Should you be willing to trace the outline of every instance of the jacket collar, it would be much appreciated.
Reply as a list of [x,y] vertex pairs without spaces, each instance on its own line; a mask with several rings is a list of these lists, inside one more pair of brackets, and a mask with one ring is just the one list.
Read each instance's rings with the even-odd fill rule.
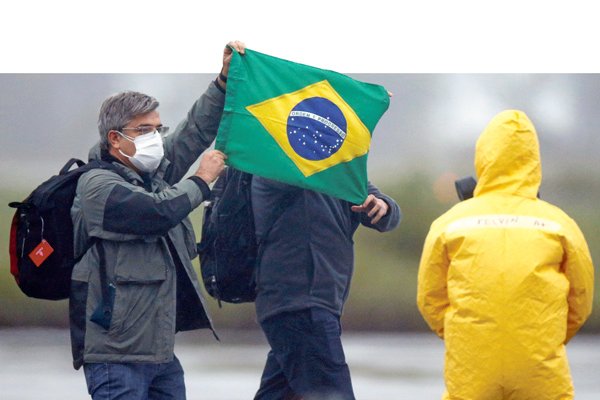
[[96,143],[90,150],[88,154],[88,161],[95,160],[101,160],[113,163],[115,165],[121,170],[122,170],[132,183],[136,181],[143,185],[145,181],[151,181],[157,178],[163,179],[166,171],[171,162],[163,156],[163,158],[157,169],[154,173],[150,174],[139,173],[124,164],[105,150],[100,148],[99,143]]

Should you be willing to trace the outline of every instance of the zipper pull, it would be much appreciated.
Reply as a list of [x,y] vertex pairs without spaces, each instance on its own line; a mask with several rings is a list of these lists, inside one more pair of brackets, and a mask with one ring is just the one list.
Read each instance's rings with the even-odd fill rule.
[[217,284],[215,275],[211,276],[211,282],[210,280],[212,292],[213,295],[217,300],[219,308],[223,308],[222,307],[219,290]]

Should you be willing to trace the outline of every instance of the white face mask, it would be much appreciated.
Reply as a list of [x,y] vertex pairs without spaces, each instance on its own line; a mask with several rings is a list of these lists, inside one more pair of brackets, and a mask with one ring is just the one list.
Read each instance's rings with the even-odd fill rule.
[[134,138],[133,139],[122,133],[117,131],[121,136],[134,143],[136,151],[132,157],[125,154],[119,149],[119,152],[130,160],[133,165],[141,171],[150,173],[155,171],[158,167],[164,155],[163,141],[161,135],[156,131],[141,135]]

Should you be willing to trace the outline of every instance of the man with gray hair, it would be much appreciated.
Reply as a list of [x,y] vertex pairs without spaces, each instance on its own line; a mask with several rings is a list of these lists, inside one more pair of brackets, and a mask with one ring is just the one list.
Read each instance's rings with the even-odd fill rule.
[[113,164],[113,168],[91,170],[80,177],[71,213],[74,226],[74,256],[81,257],[73,269],[70,304],[71,341],[75,369],[83,365],[89,393],[93,399],[186,399],[182,367],[174,354],[175,332],[212,327],[191,261],[196,255],[196,242],[188,214],[210,196],[209,184],[215,180],[223,168],[225,155],[217,150],[206,151],[195,173],[187,179],[182,179],[192,165],[214,140],[223,110],[227,76],[233,50],[243,54],[245,46],[240,42],[230,42],[224,51],[222,71],[170,136],[164,136],[169,129],[162,124],[158,110],[159,102],[152,97],[138,92],[123,92],[110,97],[102,104],[98,122],[100,141],[90,152],[90,159],[100,159]]

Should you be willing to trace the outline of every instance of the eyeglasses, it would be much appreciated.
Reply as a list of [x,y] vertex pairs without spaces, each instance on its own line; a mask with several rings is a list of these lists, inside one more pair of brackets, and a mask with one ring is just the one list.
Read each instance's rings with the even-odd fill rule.
[[145,125],[147,126],[143,126],[131,128],[122,128],[123,131],[128,130],[133,131],[139,134],[140,135],[142,135],[156,131],[158,131],[159,134],[164,135],[168,132],[169,128],[168,126],[158,126],[158,127],[150,125]]

